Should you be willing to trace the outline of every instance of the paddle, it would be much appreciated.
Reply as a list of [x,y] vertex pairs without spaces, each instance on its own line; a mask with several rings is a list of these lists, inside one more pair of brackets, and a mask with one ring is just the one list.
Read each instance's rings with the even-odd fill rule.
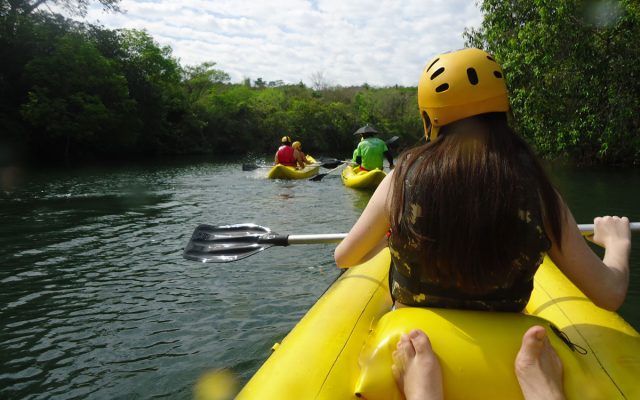
[[340,166],[346,162],[349,162],[349,160],[340,160],[333,158],[327,158],[322,160],[321,159],[322,165],[323,167],[329,169],[333,169],[339,166]]
[[395,143],[400,139],[399,136],[394,136],[389,139],[385,141],[388,147],[395,147]]
[[[584,237],[588,237],[593,236],[594,230],[594,224],[578,224],[578,228]],[[640,222],[630,222],[630,230],[633,232],[640,232]]]
[[[187,259],[206,263],[210,262],[219,263],[236,261],[250,256],[274,246],[285,246],[299,244],[310,244],[337,243],[346,237],[347,233],[294,235],[277,234],[268,228],[249,223],[246,224],[222,225],[218,226],[202,224],[195,229],[190,240],[184,250],[183,256]],[[577,228],[586,236],[593,233],[593,224],[579,224]],[[640,232],[640,222],[630,223],[631,231]]]
[[191,260],[203,262],[214,262],[219,263],[236,261],[250,256],[273,246],[287,246],[293,244],[334,243],[340,242],[347,234],[286,235],[281,235],[273,232],[268,228],[252,224],[241,224],[214,226],[201,223],[195,230],[183,253],[184,258]]
[[351,161],[349,160],[344,160],[346,161],[342,161],[340,165],[337,166],[329,171],[325,173],[318,174],[315,176],[309,179],[309,181],[321,181],[326,175],[330,174],[335,171],[339,169],[344,166],[344,164],[348,163]]
[[270,165],[265,165],[247,164],[242,164],[242,170],[245,171],[251,171],[260,168],[271,168],[274,166]]
[[[242,170],[245,171],[251,171],[260,168],[271,168],[275,165],[262,165],[250,164],[246,163],[248,164],[242,164]],[[343,163],[343,161],[334,159],[331,159],[330,161],[311,164],[312,166],[319,165],[324,168],[333,168],[336,166],[336,162],[341,163]]]

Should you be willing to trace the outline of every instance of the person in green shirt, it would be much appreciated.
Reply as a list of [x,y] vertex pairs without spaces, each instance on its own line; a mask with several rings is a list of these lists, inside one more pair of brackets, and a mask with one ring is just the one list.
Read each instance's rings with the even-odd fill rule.
[[389,168],[394,169],[393,157],[385,142],[373,136],[379,132],[374,127],[367,124],[356,131],[353,135],[361,135],[362,139],[359,143],[353,154],[353,162],[359,165],[361,170],[369,171],[377,168],[382,170],[384,158],[386,158],[389,163]]

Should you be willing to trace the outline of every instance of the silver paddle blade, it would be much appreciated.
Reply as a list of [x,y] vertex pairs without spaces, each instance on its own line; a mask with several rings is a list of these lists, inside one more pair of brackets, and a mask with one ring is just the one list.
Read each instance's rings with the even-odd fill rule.
[[211,262],[216,263],[231,262],[248,257],[272,246],[272,244],[259,244],[260,238],[271,233],[270,229],[253,224],[217,225],[200,224],[194,231],[190,240],[184,250],[183,257],[190,260],[198,261],[207,263]]

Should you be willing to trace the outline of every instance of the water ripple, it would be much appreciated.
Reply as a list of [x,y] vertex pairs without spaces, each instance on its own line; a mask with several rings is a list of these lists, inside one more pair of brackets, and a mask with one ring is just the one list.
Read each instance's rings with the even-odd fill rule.
[[[251,258],[228,264],[202,264],[183,261],[181,251],[198,223],[218,224],[255,222],[281,233],[327,233],[348,231],[371,194],[345,189],[338,179],[290,182],[264,180],[264,171],[242,172],[239,164],[202,162],[172,166],[145,166],[102,169],[48,171],[32,175],[22,191],[0,195],[0,318],[0,399],[82,399],[86,398],[191,399],[193,384],[200,374],[212,368],[229,367],[245,382],[270,353],[272,344],[279,342],[338,275],[332,259],[333,245],[314,245],[273,248]],[[626,307],[640,299],[639,265],[631,269],[633,281]],[[624,316],[640,325],[639,309],[631,307]],[[606,204],[615,204],[615,197],[609,190]],[[626,187],[640,187],[638,175],[634,185],[627,181]],[[634,248],[634,261],[640,257]]]

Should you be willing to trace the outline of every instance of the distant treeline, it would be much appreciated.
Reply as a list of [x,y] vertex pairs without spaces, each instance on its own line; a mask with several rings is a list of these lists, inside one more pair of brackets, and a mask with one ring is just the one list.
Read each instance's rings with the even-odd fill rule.
[[[285,134],[302,141],[306,151],[313,154],[347,151],[354,146],[353,132],[363,123],[375,124],[387,137],[394,135],[410,137],[413,142],[420,136],[421,126],[417,109],[416,88],[322,87],[315,90],[302,84],[286,85],[281,82],[265,82],[261,78],[236,84],[229,82],[229,75],[208,63],[193,67],[181,67],[168,47],[160,47],[146,32],[133,30],[111,30],[79,23],[48,13],[36,13],[17,17],[12,21],[2,14],[2,27],[0,75],[1,94],[0,125],[2,145],[12,153],[1,156],[34,160],[72,163],[82,161],[153,155],[210,153],[243,155],[249,152],[272,152],[279,145],[280,137]],[[326,86],[320,75],[316,75],[317,85]]]
[[[261,78],[231,84],[229,74],[216,68],[214,62],[182,67],[169,48],[159,46],[145,31],[117,30],[76,22],[55,14],[42,12],[16,12],[9,7],[0,7],[0,164],[34,161],[68,163],[174,154],[205,154],[240,155],[273,151],[284,134],[302,141],[305,150],[312,154],[348,154],[355,144],[352,132],[365,123],[373,124],[387,136],[399,135],[406,146],[417,142],[422,134],[415,87],[334,87],[322,79],[322,73],[313,74],[313,87],[284,84],[280,81],[266,82]],[[481,3],[486,17],[480,29],[465,32],[468,43],[489,49],[503,63],[511,92],[517,129],[546,156],[568,156],[578,162],[640,164],[640,74],[638,6],[622,0],[615,22],[601,26],[588,25],[578,17],[577,1],[530,2],[525,0],[506,2],[495,0]]]

